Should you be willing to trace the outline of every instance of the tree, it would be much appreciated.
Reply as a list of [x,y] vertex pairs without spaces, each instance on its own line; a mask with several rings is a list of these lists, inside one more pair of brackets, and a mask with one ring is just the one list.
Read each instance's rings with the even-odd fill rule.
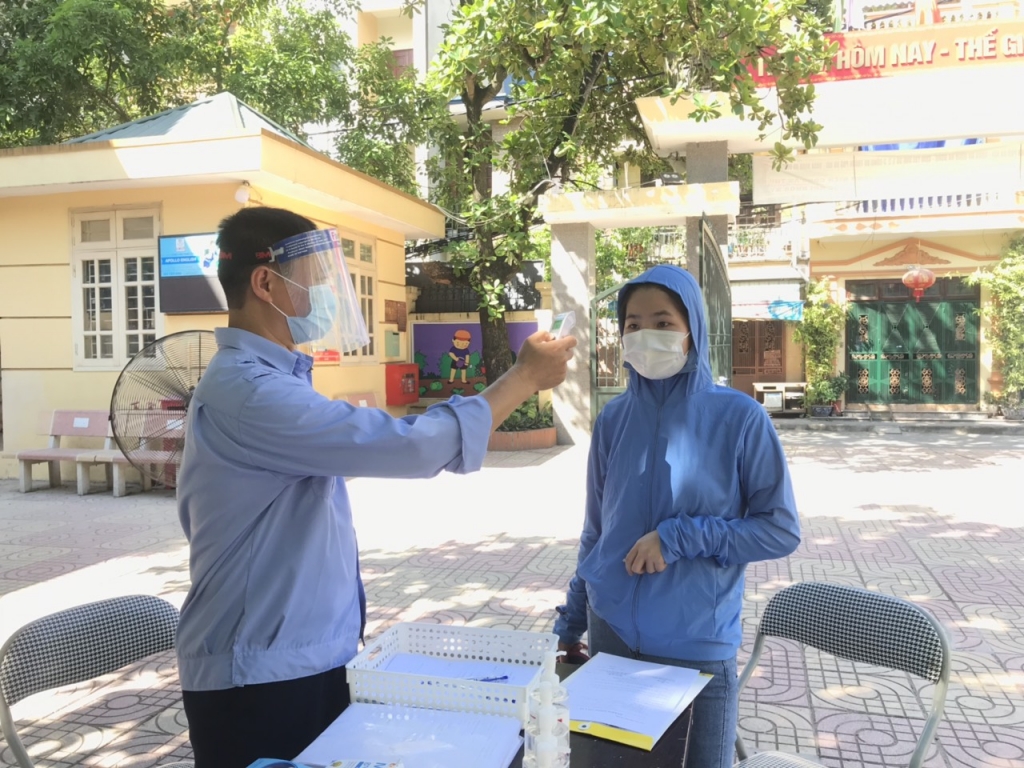
[[[461,124],[447,118],[431,123],[431,140],[438,150],[431,168],[434,199],[474,232],[474,240],[455,249],[451,263],[459,279],[479,294],[484,359],[489,383],[512,365],[500,298],[502,287],[523,261],[541,194],[555,187],[572,188],[589,166],[611,164],[625,141],[632,142],[636,156],[659,162],[649,145],[634,102],[640,97],[655,94],[682,96],[708,91],[729,93],[730,104],[721,106],[698,98],[695,119],[708,121],[727,107],[757,123],[762,131],[779,123],[787,137],[812,147],[820,127],[808,117],[814,94],[806,79],[824,68],[831,55],[820,20],[805,10],[802,0],[689,0],[461,0],[449,25],[428,83],[447,98],[459,98],[465,111]],[[767,71],[776,78],[780,110],[773,114],[760,102],[746,62],[765,57]],[[512,129],[495,135],[486,109],[505,88],[509,96],[506,123]],[[492,189],[492,169],[508,175],[508,190]],[[791,151],[777,144],[776,159],[782,163]]]
[[301,137],[306,125],[341,118],[349,121],[362,97],[360,64],[378,64],[382,46],[376,44],[359,57],[341,22],[354,9],[351,0],[322,0],[317,6],[298,0],[187,0],[169,5],[165,0],[34,0],[17,4],[5,3],[0,15],[0,146],[58,142],[188,103],[204,96],[227,90]]
[[832,298],[829,276],[807,285],[803,317],[794,330],[794,340],[803,346],[806,384],[808,405],[827,404],[839,399],[845,390],[847,381],[845,374],[835,374],[836,354],[845,330],[845,309]]
[[353,80],[358,104],[350,113],[337,133],[336,152],[341,162],[411,194],[418,195],[415,159],[411,148],[428,140],[428,127],[431,123],[449,118],[446,101],[435,92],[421,87],[414,69],[394,74],[394,56],[389,48],[390,40],[384,39],[376,44],[362,46],[356,55]]
[[596,234],[595,253],[596,292],[600,294],[615,287],[619,283],[637,276],[645,270],[654,241],[656,231],[652,228],[625,228],[602,231]]
[[0,145],[57,142],[160,110],[180,97],[173,77],[177,70],[167,63],[175,59],[171,30],[173,23],[158,0],[35,0],[18,4],[6,3],[0,17]]
[[1019,236],[1009,243],[1000,261],[989,270],[978,272],[968,277],[968,283],[988,287],[992,303],[982,311],[991,318],[990,339],[1003,381],[1003,392],[995,396],[995,401],[1013,406],[1024,403],[1024,236]]

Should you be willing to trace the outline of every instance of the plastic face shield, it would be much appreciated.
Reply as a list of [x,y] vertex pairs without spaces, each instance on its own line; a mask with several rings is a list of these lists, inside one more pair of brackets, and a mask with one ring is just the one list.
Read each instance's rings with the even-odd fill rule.
[[279,242],[270,249],[271,261],[276,263],[285,282],[294,313],[288,320],[294,343],[312,355],[332,352],[349,353],[369,344],[369,337],[354,284],[346,266],[337,231],[333,229],[320,229],[299,234]]

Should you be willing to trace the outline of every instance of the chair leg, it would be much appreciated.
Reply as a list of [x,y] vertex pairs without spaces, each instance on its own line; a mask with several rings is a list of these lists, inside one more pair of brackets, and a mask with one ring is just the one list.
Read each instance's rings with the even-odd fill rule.
[[60,487],[62,483],[61,476],[61,467],[59,461],[48,462],[49,472],[49,488]]
[[116,499],[126,495],[126,474],[125,467],[119,464],[115,464],[113,470],[113,483],[114,485],[113,494]]
[[747,760],[748,754],[745,745],[741,737],[737,733],[735,743],[735,749],[739,761]]
[[152,465],[147,465],[146,468],[149,471],[141,471],[141,482],[143,491],[146,492],[151,491],[153,486],[153,481],[150,474],[153,473],[153,469]]
[[19,462],[19,492],[26,493],[33,491],[33,484],[32,473],[33,463],[29,461],[23,460]]
[[91,465],[85,462],[76,462],[77,495],[82,496],[87,495],[90,491],[90,473]]

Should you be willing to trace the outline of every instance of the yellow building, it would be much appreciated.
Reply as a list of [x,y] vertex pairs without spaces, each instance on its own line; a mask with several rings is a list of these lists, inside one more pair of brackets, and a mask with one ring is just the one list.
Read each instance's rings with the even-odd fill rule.
[[[882,406],[897,410],[976,410],[988,392],[1001,388],[993,372],[992,348],[986,337],[989,324],[981,311],[992,301],[987,292],[963,278],[996,263],[1010,239],[1019,232],[1024,195],[986,194],[913,198],[915,210],[906,213],[907,199],[888,199],[885,211],[872,201],[842,208],[815,227],[811,244],[813,277],[830,279],[834,295],[847,309],[846,335],[838,351],[837,368],[850,376],[845,402],[852,409]],[[918,297],[903,282],[904,275],[917,266],[931,271],[935,282]]]
[[161,308],[159,236],[214,233],[220,220],[245,205],[283,206],[340,231],[350,270],[356,277],[373,344],[336,364],[318,364],[313,374],[316,388],[333,399],[372,392],[380,406],[385,404],[385,364],[411,360],[404,320],[406,302],[404,244],[407,239],[442,237],[444,215],[427,204],[331,160],[226,93],[60,145],[0,150],[0,388],[2,392],[2,445],[0,477],[16,476],[16,452],[43,445],[52,409],[107,409],[117,376],[134,352],[150,340],[181,330],[208,329],[227,323],[225,314],[169,314]]

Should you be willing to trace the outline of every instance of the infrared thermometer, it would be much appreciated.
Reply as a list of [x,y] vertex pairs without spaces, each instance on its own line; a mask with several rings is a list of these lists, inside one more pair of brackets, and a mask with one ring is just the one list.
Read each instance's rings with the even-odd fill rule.
[[554,319],[551,326],[550,333],[556,340],[564,337],[570,333],[575,324],[575,313],[572,311],[557,315]]

